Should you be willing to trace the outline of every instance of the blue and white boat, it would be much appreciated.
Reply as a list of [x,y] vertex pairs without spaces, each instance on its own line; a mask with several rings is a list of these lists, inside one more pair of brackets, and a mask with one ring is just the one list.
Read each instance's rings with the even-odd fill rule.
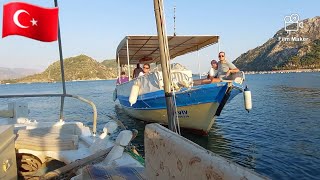
[[[175,101],[177,109],[176,114],[178,116],[180,127],[193,130],[194,132],[202,134],[207,134],[213,125],[216,116],[219,116],[226,103],[238,94],[243,92],[243,86],[241,85],[244,79],[244,75],[233,80],[225,81],[217,83],[207,84],[202,85],[193,80],[192,71],[172,64],[170,71],[173,89],[175,96]],[[128,82],[123,83],[116,86],[116,96],[125,111],[129,116],[148,122],[157,122],[163,124],[167,124],[167,113],[165,97],[163,86],[162,72],[159,68],[155,68],[152,72],[147,75],[132,79]],[[130,65],[149,63],[159,64],[160,58],[158,40],[158,36],[126,36],[120,43],[117,49],[117,60],[119,67],[119,73],[124,70],[124,65],[129,74],[131,74]],[[219,36],[168,36],[169,50],[171,59],[192,52],[196,51],[218,42]]]

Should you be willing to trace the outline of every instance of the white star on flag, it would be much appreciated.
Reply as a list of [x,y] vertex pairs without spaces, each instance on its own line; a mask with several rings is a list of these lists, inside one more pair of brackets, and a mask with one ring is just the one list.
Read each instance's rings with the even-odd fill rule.
[[37,22],[39,21],[36,21],[33,17],[31,21],[30,21],[32,24],[32,26],[37,26]]

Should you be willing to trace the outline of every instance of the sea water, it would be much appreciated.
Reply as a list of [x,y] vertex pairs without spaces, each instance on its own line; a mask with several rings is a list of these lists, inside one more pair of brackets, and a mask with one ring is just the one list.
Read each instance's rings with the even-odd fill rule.
[[[207,137],[193,135],[183,132],[184,136],[207,149],[237,163],[273,179],[320,179],[320,73],[290,73],[286,74],[263,74],[247,75],[246,83],[252,92],[253,108],[249,114],[244,109],[242,93],[227,104],[213,126]],[[143,155],[143,132],[145,124],[141,121],[128,117],[123,111],[118,102],[113,102],[112,95],[115,85],[115,81],[109,80],[107,81],[92,81],[66,82],[67,93],[81,96],[92,101],[96,104],[98,112],[98,131],[101,132],[104,124],[110,120],[110,116],[117,117],[130,129],[137,129],[140,133],[133,143]],[[30,113],[30,118],[39,121],[57,121],[59,118],[60,98],[54,97],[45,97],[43,98],[26,98],[0,99],[0,109],[6,109],[8,102],[17,101],[28,102]],[[62,84],[58,83],[41,83],[0,85],[0,94],[33,94],[62,93]],[[64,115],[66,121],[71,120],[80,121],[92,127],[93,112],[90,106],[76,99],[66,98]]]

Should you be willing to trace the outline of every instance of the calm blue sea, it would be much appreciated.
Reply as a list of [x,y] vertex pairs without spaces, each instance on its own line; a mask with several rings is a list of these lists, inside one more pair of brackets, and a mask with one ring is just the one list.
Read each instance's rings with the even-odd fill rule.
[[[220,117],[218,117],[208,137],[202,137],[183,133],[185,137],[210,150],[237,163],[254,170],[273,179],[320,179],[320,73],[293,73],[285,74],[247,75],[247,83],[252,92],[253,104],[253,109],[249,114],[244,110],[242,94],[235,97],[231,103],[226,105]],[[98,131],[102,129],[104,125],[109,119],[108,115],[118,117],[127,127],[139,130],[139,136],[133,143],[143,152],[143,135],[144,123],[127,116],[117,102],[113,102],[112,97],[115,81],[95,81],[67,82],[67,93],[79,95],[95,102],[98,110]],[[0,109],[7,108],[7,103],[13,101],[29,102],[30,118],[40,121],[56,121],[59,117],[60,98],[20,98],[18,99],[0,99]],[[35,83],[33,84],[20,84],[0,85],[0,94],[20,94],[57,93],[61,92],[62,87],[60,83]],[[65,119],[81,121],[86,124],[92,125],[92,111],[91,107],[75,99],[66,98]]]

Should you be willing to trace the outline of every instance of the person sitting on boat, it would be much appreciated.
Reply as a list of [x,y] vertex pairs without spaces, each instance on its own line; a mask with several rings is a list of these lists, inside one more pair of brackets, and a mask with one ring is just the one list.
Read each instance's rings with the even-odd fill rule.
[[129,77],[127,76],[126,75],[124,71],[122,71],[121,74],[122,75],[118,78],[116,83],[117,85],[120,84],[124,83],[129,81]]
[[133,78],[137,78],[138,77],[140,72],[143,72],[142,68],[141,68],[139,63],[138,63],[136,68],[134,69],[133,74]]
[[147,63],[143,65],[143,72],[141,72],[139,73],[139,77],[145,75],[149,74],[150,69],[150,65]]
[[239,70],[232,62],[228,62],[225,57],[225,52],[221,51],[223,52],[219,52],[219,56],[218,56],[220,61],[218,63],[218,78],[226,80],[230,80],[234,79],[233,76],[233,74],[235,74],[239,72]]
[[211,67],[208,73],[207,79],[202,80],[201,84],[208,84],[222,81],[217,77],[218,73],[218,62],[216,60],[212,60],[211,63]]

